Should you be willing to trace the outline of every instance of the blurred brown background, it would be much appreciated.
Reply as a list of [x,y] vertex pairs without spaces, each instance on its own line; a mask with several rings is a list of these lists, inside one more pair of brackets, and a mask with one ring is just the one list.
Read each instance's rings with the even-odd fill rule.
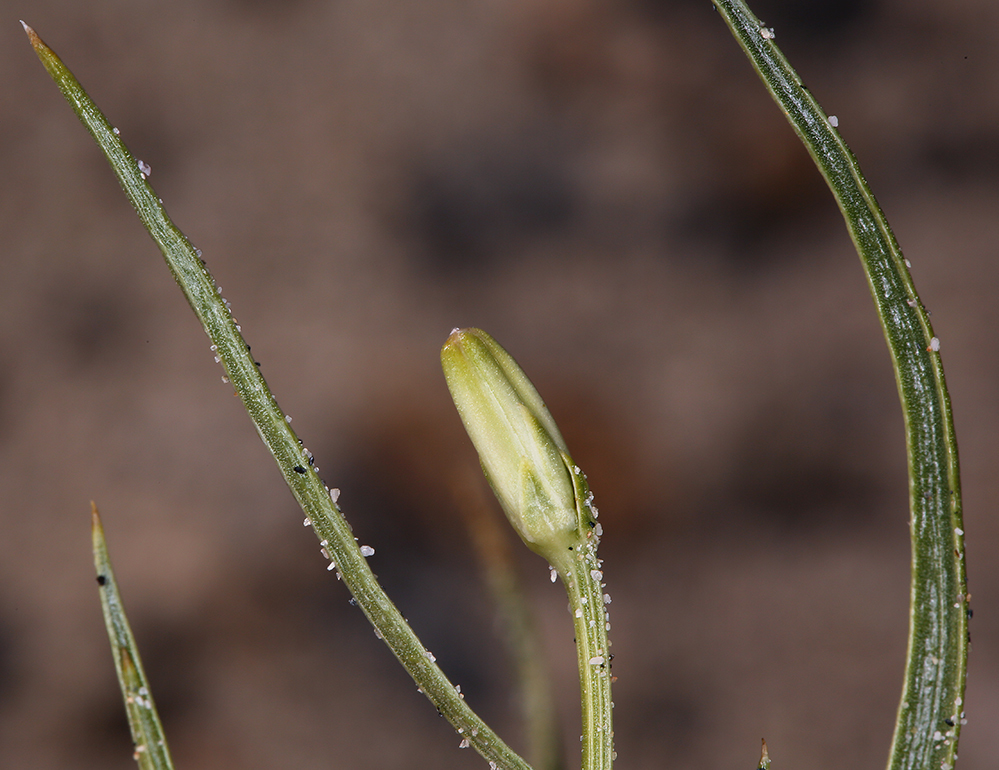
[[[440,0],[211,0],[204,2],[8,0],[0,34],[0,217],[4,271],[0,294],[0,768],[132,768],[130,745],[100,614],[89,551],[88,500],[99,502],[126,602],[180,768],[484,768],[428,705],[348,601],[210,354],[208,343],[97,151],[34,57],[16,20],[23,17],[64,58],[152,172],[151,180],[177,222],[203,250],[278,398],[340,499],[386,587],[475,708],[521,747],[509,663],[454,492],[474,460],[440,375],[437,350],[455,324],[485,327],[520,360],[544,394],[598,497],[612,607],[620,768],[751,769],[765,735],[778,770],[884,766],[902,678],[908,591],[907,497],[902,425],[890,365],[861,269],[829,193],[708,0],[570,0],[487,2]],[[853,147],[898,235],[940,337],[961,445],[974,622],[960,768],[994,768],[999,751],[998,451],[999,7],[993,0],[760,0],[754,7]],[[544,632],[572,766],[577,762],[578,706],[566,602],[542,561],[523,551],[524,579]]]

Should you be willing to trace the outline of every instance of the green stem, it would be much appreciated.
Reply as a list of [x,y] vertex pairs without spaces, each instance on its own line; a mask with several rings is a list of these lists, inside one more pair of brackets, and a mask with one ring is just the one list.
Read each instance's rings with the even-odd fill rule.
[[607,630],[609,623],[605,604],[610,601],[603,591],[602,574],[594,543],[580,554],[575,564],[558,570],[569,597],[569,609],[573,616],[579,670],[582,711],[582,770],[610,770],[614,759],[612,718],[611,681],[611,658]]
[[962,724],[967,661],[968,611],[958,456],[949,398],[939,352],[940,347],[893,234],[850,149],[775,44],[772,30],[765,29],[741,0],[713,0],[717,8],[812,157],[833,192],[864,267],[893,362],[904,417],[909,474],[912,552],[912,575],[909,638],[905,679],[888,767],[892,770],[953,768]]
[[545,664],[538,630],[526,601],[510,546],[508,530],[502,529],[499,518],[489,507],[486,489],[482,483],[481,467],[461,465],[454,475],[452,486],[456,491],[456,503],[463,513],[488,586],[496,605],[509,656],[515,667],[519,684],[522,719],[527,748],[525,755],[536,770],[564,770],[564,753],[551,688],[551,681]]
[[611,598],[604,590],[602,562],[597,555],[602,529],[596,520],[598,512],[592,504],[593,496],[583,473],[576,465],[570,464],[580,527],[580,540],[567,553],[558,556],[558,563],[552,563],[566,589],[569,600],[569,610],[573,618],[579,671],[582,711],[582,770],[611,770],[616,756],[613,744],[613,704],[611,690],[612,681],[610,644],[608,634],[610,624],[607,606]]
[[471,745],[486,759],[505,770],[529,770],[529,765],[512,750],[470,709],[377,582],[347,523],[312,464],[312,456],[299,441],[254,361],[235,321],[201,255],[171,220],[127,147],[70,71],[27,25],[23,25],[35,51],[73,109],[102,150],[139,217],[162,252],[170,270],[211,340],[212,348],[267,448],[271,451],[287,483],[341,577],[376,630],[436,708],[460,732],[462,747]]

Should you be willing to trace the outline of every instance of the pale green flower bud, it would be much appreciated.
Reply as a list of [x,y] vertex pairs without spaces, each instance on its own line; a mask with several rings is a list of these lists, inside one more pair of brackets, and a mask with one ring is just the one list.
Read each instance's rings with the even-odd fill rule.
[[443,347],[441,357],[446,380],[456,407],[478,453],[484,472],[509,520],[526,544],[556,567],[561,567],[591,535],[590,497],[582,474],[572,461],[560,432],[537,391],[513,358],[489,335],[478,329],[455,329]]

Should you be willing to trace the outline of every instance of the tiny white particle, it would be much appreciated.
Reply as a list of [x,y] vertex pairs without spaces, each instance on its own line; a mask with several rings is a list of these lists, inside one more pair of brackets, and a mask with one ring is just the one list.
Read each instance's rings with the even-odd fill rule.
[[964,535],[964,531],[960,528],[955,528],[955,532],[958,536],[962,536]]
[[138,168],[143,177],[147,177],[151,175],[151,167],[142,160],[138,160],[137,163]]
[[604,594],[603,599],[605,604],[610,604],[612,600],[609,594]]
[[589,665],[600,665],[604,663],[604,656],[598,655],[589,659]]
[[303,522],[303,526],[307,527],[311,525],[311,523],[310,519],[306,517]]
[[593,580],[597,582],[601,581],[603,576],[601,571],[597,570],[598,569],[594,569],[590,571],[590,575]]
[[436,662],[436,658],[429,650],[425,652],[425,657],[432,662]]
[[936,337],[931,337],[930,344],[928,350],[934,352],[938,352],[940,349],[940,340]]
[[459,745],[459,748],[464,749],[465,749],[469,748],[470,744],[470,740],[467,738],[463,738]]
[[334,570],[336,566],[335,562],[331,561],[328,565],[327,567],[327,571],[331,571]]
[[917,302],[916,299],[912,298],[907,300],[907,302],[908,306],[913,307],[913,308],[917,306]]
[[911,262],[907,259],[904,259],[904,262],[907,268],[911,268],[912,266]]
[[834,115],[830,115],[828,118],[829,125],[833,127],[838,127],[839,123],[838,117]]
[[116,136],[120,135],[120,132],[118,128],[113,126],[112,131]]
[[285,415],[285,418],[286,422],[290,424],[292,421],[292,417],[289,415]]
[[322,556],[326,559],[330,559],[330,555],[325,547],[323,547],[322,549],[321,547],[321,552]]
[[329,490],[331,499],[335,503],[337,502],[340,495],[340,491],[339,488],[332,488]]
[[775,34],[773,28],[767,28],[764,26],[760,26],[760,33],[763,38],[767,40],[771,40],[775,38]]
[[594,528],[594,532],[597,537],[601,537],[603,533],[602,525],[600,523],[596,523],[595,527]]
[[553,567],[549,566],[550,572],[550,579],[552,583],[555,583],[557,579],[557,570]]
[[372,556],[376,552],[374,548],[368,545],[361,545],[360,550],[362,556],[368,557]]
[[222,382],[227,384],[229,383],[229,379],[225,376],[223,375],[221,378]]

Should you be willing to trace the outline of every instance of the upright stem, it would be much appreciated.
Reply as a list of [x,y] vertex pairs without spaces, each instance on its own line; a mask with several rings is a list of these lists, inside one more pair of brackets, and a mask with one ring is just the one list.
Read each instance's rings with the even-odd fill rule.
[[609,616],[605,605],[611,600],[605,593],[600,561],[596,556],[596,542],[590,542],[577,553],[576,561],[558,570],[569,597],[569,608],[573,618],[579,670],[582,710],[582,770],[610,770],[614,759],[613,740],[611,686],[611,658],[608,636]]
[[713,0],[716,7],[812,157],[833,192],[860,257],[891,354],[904,417],[909,471],[912,555],[912,575],[909,638],[905,679],[889,762],[889,770],[942,769],[953,768],[963,719],[963,700],[966,676],[969,614],[957,444],[937,338],[913,284],[905,258],[849,147],[774,43],[774,30],[764,27],[741,0]]

